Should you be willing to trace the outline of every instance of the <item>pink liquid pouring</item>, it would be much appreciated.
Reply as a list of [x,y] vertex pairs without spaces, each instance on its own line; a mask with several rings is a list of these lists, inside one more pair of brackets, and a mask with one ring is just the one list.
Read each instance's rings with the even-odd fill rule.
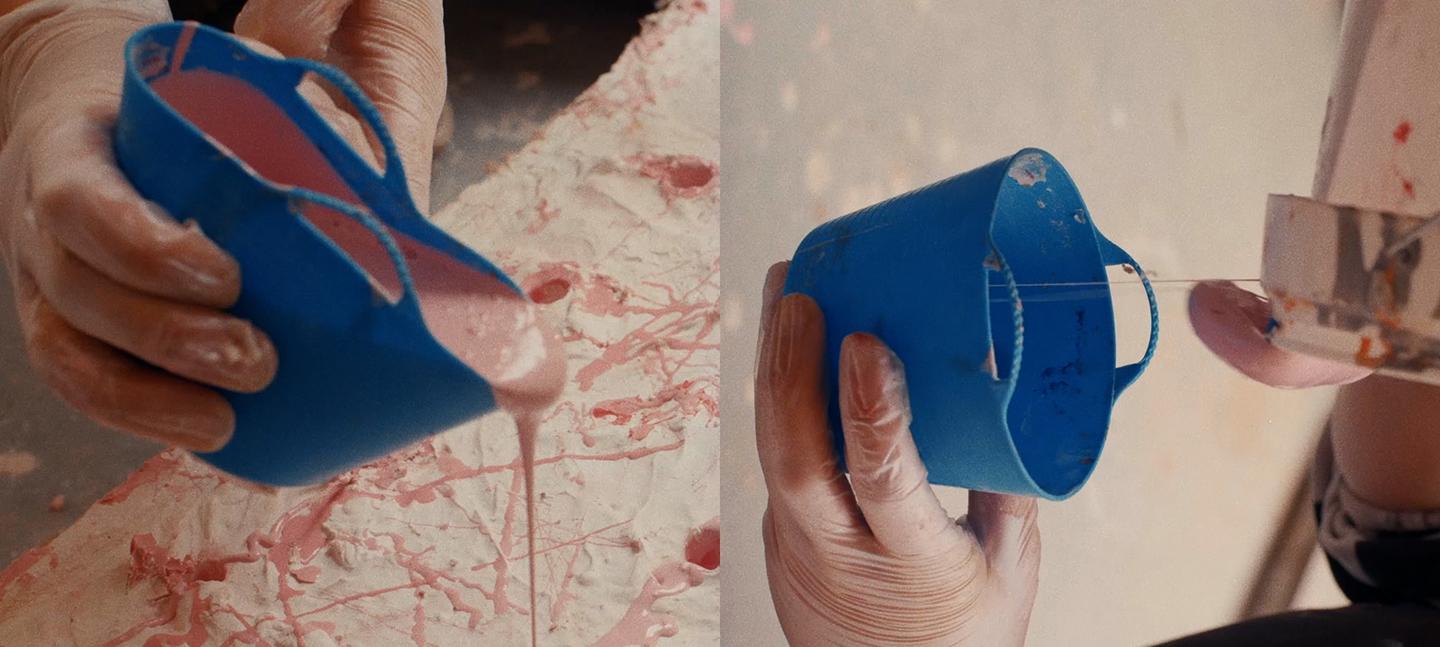
[[[565,361],[559,338],[539,314],[536,306],[495,278],[440,253],[402,233],[390,230],[409,266],[424,321],[436,340],[491,384],[497,403],[515,416],[526,491],[531,643],[538,644],[536,572],[536,516],[534,476],[535,446],[540,414],[558,398],[565,384]],[[205,70],[179,70],[179,52],[168,74],[152,80],[151,87],[219,146],[227,149],[261,176],[274,183],[311,189],[353,204],[362,203],[297,126],[259,90],[240,80]],[[308,205],[302,215],[362,268],[380,293],[395,301],[402,290],[397,272],[383,246],[366,227],[345,215],[317,205]],[[176,48],[183,53],[186,37]]]

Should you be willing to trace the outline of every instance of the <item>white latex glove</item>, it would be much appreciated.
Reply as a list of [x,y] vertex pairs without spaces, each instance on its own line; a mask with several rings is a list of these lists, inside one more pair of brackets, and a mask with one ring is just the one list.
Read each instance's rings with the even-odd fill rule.
[[233,410],[211,386],[246,392],[260,390],[273,378],[278,360],[269,339],[252,325],[222,312],[240,293],[238,264],[193,226],[178,223],[139,196],[114,163],[110,134],[118,107],[123,67],[123,43],[138,27],[170,19],[164,1],[92,2],[72,0],[30,3],[0,18],[0,175],[7,187],[0,199],[0,252],[13,285],[23,339],[34,369],[68,402],[103,425],[192,449],[213,451],[228,441],[234,426]]
[[[350,76],[376,105],[394,139],[404,165],[414,199],[422,212],[427,212],[434,140],[444,106],[447,83],[442,0],[250,0],[236,19],[235,34],[264,43],[286,56],[309,58],[331,64]],[[382,156],[378,142],[370,141],[376,157]]]
[[822,385],[825,335],[823,317],[815,301],[800,294],[778,299],[788,265],[772,266],[766,280],[761,346],[755,386],[757,443],[770,501],[763,523],[768,578],[777,614],[792,646],[968,645],[998,647],[1023,644],[1036,591],[1040,551],[1035,502],[1031,498],[971,491],[968,516],[952,522],[927,482],[927,474],[908,429],[910,418],[904,371],[898,359],[876,337],[857,333],[846,338],[842,349],[840,398],[850,479],[839,471],[826,420],[827,398]]
[[[0,175],[16,186],[0,199],[0,252],[14,285],[21,328],[33,367],[65,400],[103,425],[202,452],[221,448],[233,433],[234,413],[212,386],[243,392],[259,391],[272,380],[279,361],[270,340],[254,326],[221,312],[239,297],[239,266],[192,225],[179,224],[137,194],[114,163],[110,135],[118,106],[124,41],[141,26],[171,19],[163,1],[106,2],[51,0],[30,2],[0,18],[0,97]],[[236,31],[264,54],[314,57],[342,68],[374,99],[397,142],[417,202],[424,208],[428,193],[431,145],[446,89],[440,0],[354,0],[302,3],[255,0],[244,9]],[[307,80],[300,90],[330,123],[368,159],[378,156],[378,143],[368,145],[360,123],[316,83]]]

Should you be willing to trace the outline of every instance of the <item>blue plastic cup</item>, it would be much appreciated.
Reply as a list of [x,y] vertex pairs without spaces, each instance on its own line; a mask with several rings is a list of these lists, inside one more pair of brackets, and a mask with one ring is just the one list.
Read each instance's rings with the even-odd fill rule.
[[[1113,404],[1123,390],[1137,379],[1153,356],[1158,338],[1158,317],[1153,290],[1136,261],[1100,233],[1067,172],[1049,153],[1031,149],[836,219],[817,227],[801,242],[791,263],[784,292],[806,294],[815,299],[826,317],[826,378],[830,396],[830,428],[843,465],[837,374],[842,339],[855,332],[872,333],[888,344],[904,364],[912,409],[911,431],[932,483],[1060,500],[1075,494],[1093,472],[1105,440]],[[1150,306],[1151,334],[1141,361],[1117,368],[1114,317],[1106,266],[1130,265],[1141,278]]]
[[[259,55],[226,33],[191,23],[168,23],[140,29],[126,44],[126,69],[114,145],[118,164],[140,193],[180,220],[191,220],[240,263],[243,289],[231,312],[267,332],[279,354],[279,371],[269,388],[254,394],[222,392],[237,415],[234,437],[222,450],[197,456],[229,473],[270,485],[314,484],[492,410],[497,404],[490,384],[435,340],[420,312],[411,265],[423,257],[442,256],[460,270],[448,281],[496,280],[523,300],[523,292],[495,266],[430,224],[412,202],[399,156],[374,106],[350,80],[335,69],[304,59],[281,60]],[[384,169],[380,173],[362,159],[295,90],[307,72],[334,85],[353,104],[384,148]],[[236,152],[261,153],[278,146],[310,156],[300,175],[322,173],[316,184],[334,183],[334,192],[263,176]],[[199,125],[256,119],[255,113],[275,110],[284,117],[284,129],[255,129],[248,138],[219,142]],[[200,74],[217,86],[209,95],[190,92],[185,107],[163,97],[165,86]],[[218,94],[225,79],[243,81],[245,97],[258,90],[264,101],[240,105]],[[347,235],[345,241],[321,232],[322,218]],[[365,262],[345,251],[368,246],[375,253]],[[387,279],[399,294],[385,295],[378,279]]]

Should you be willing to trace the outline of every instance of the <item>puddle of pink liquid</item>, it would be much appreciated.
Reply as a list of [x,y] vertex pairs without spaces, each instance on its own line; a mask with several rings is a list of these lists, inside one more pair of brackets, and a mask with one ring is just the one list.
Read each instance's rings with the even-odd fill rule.
[[[532,645],[538,642],[535,569],[536,511],[534,492],[535,439],[540,413],[557,399],[565,382],[564,354],[557,337],[533,305],[489,273],[478,271],[428,247],[402,233],[389,230],[406,258],[425,323],[439,342],[491,384],[498,403],[516,417],[525,476]],[[208,136],[250,166],[259,175],[278,184],[308,188],[356,205],[361,203],[319,151],[281,109],[248,83],[206,70],[180,70],[174,65],[171,73],[150,82],[155,91]],[[397,272],[379,241],[363,225],[331,209],[311,204],[304,211],[305,218],[363,268],[377,288],[393,301],[402,292]]]
[[719,568],[721,546],[719,520],[716,517],[691,533],[686,543],[685,552],[686,561],[708,570],[715,570]]
[[706,569],[686,561],[667,563],[655,569],[637,597],[620,621],[591,647],[655,647],[661,638],[675,636],[679,630],[674,618],[666,614],[657,612],[652,608],[659,600],[677,595],[703,582],[706,576]]

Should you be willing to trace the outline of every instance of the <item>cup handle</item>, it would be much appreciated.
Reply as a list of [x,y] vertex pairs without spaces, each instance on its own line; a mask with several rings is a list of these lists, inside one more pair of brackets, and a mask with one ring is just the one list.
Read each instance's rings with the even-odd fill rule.
[[405,256],[385,225],[367,210],[329,195],[300,187],[291,187],[286,191],[293,199],[305,201],[329,208],[343,214],[361,224],[378,240],[390,258],[402,287],[402,293],[395,305],[420,317],[417,292]]
[[1146,350],[1139,362],[1115,368],[1115,383],[1112,399],[1117,399],[1123,391],[1137,380],[1153,358],[1158,342],[1159,315],[1156,298],[1150,281],[1144,270],[1129,254],[1109,240],[1096,230],[1102,260],[1107,266],[1128,265],[1134,268],[1142,283],[1148,302],[1150,321],[1150,332]]
[[378,110],[361,89],[341,71],[326,64],[303,58],[288,58],[277,62],[304,72],[310,72],[327,81],[343,94],[366,123],[382,146],[384,157],[384,167],[381,174],[383,184],[393,195],[408,202],[410,195],[402,163],[392,137],[388,131]]
[[1020,374],[1022,357],[1024,353],[1024,328],[1023,305],[1012,269],[1008,264],[999,248],[991,241],[991,254],[1004,277],[1011,303],[1012,321],[1014,328],[1010,367],[1007,377],[1001,384],[1007,389],[1013,388]]

